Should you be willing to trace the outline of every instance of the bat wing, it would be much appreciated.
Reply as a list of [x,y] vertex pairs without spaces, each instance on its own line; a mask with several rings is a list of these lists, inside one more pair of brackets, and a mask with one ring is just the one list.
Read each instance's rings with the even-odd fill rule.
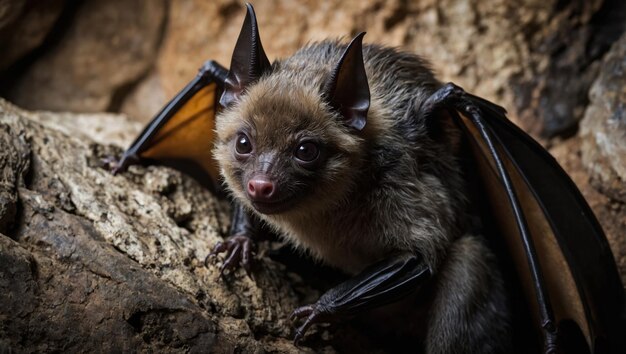
[[175,168],[189,174],[208,187],[214,187],[218,178],[218,169],[211,152],[214,138],[215,118],[219,97],[228,71],[214,61],[208,61],[200,69],[198,75],[181,90],[153,119],[125,152],[114,170],[115,173],[124,171],[131,165],[139,163],[157,163]]
[[486,192],[482,198],[487,199],[499,233],[505,240],[505,246],[514,266],[531,313],[531,318],[542,337],[544,352],[571,352],[566,348],[574,348],[575,352],[610,353],[624,353],[624,338],[626,334],[626,311],[624,290],[607,240],[597,220],[576,186],[551,155],[540,145],[506,118],[504,109],[478,97],[463,92],[459,94],[460,87],[455,94],[449,94],[447,106],[455,109],[452,115],[467,137],[476,168]]

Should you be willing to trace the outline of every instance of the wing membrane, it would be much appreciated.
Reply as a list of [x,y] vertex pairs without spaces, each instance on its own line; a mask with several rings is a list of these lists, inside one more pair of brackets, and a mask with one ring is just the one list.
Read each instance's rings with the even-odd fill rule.
[[[535,317],[535,323],[546,325],[546,321],[554,321],[555,326],[573,321],[579,328],[592,352],[597,348],[608,347],[612,353],[623,349],[624,313],[625,309],[624,292],[608,243],[594,215],[573,183],[552,157],[537,143],[506,119],[502,111],[486,101],[477,99],[473,102],[480,108],[483,115],[477,125],[475,117],[470,118],[461,115],[459,120],[466,131],[483,181],[488,184],[485,188],[501,232],[504,236]],[[513,196],[517,201],[520,211],[514,209],[508,195]],[[485,140],[485,133],[492,139],[493,150]],[[508,175],[504,177],[499,169],[498,159]],[[507,191],[504,178],[509,180],[511,192]],[[557,345],[547,340],[546,346]],[[517,220],[520,216],[523,228]]]
[[218,108],[218,100],[226,73],[226,70],[214,62],[207,62],[201,69],[199,74],[157,114],[124,154],[115,172],[123,171],[131,164],[156,162],[176,168],[191,175],[204,185],[215,187],[219,177],[218,169],[211,152],[214,140],[215,115]]

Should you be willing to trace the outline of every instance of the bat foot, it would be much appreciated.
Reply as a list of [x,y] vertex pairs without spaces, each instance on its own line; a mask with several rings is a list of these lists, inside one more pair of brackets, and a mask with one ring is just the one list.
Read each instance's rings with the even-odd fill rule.
[[208,255],[205,260],[205,265],[208,265],[219,253],[226,253],[225,259],[220,269],[220,277],[221,277],[240,266],[245,270],[248,275],[251,275],[251,270],[252,262],[256,247],[254,241],[249,237],[242,235],[233,235],[223,242],[219,242]]
[[325,322],[329,322],[333,318],[333,314],[324,306],[317,303],[316,304],[303,306],[298,308],[293,311],[290,317],[291,322],[295,324],[302,319],[304,319],[301,325],[295,329],[294,341],[294,345],[298,346],[308,330],[313,324]]

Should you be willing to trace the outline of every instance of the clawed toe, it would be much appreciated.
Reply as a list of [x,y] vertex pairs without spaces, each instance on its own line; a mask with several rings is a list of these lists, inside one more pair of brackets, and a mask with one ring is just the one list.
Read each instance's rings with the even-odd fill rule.
[[323,312],[319,308],[317,305],[309,305],[301,307],[294,310],[290,317],[291,322],[295,324],[300,318],[306,318],[301,325],[295,329],[294,341],[294,345],[298,346],[300,342],[308,330],[312,325],[316,323],[323,322],[324,320]]
[[308,306],[303,306],[298,308],[293,311],[290,317],[290,321],[294,322],[303,317],[306,316],[310,315],[314,310],[314,306],[312,305],[306,305]]
[[211,252],[207,256],[205,260],[205,265],[209,264],[211,260],[221,253],[226,253],[223,263],[219,271],[220,277],[221,277],[240,266],[242,266],[249,275],[254,252],[254,243],[249,237],[241,235],[235,235],[222,242],[217,243]]

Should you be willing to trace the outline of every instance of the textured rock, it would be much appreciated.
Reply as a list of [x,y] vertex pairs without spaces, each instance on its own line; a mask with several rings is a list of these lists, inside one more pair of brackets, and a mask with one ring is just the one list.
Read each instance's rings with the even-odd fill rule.
[[579,134],[581,142],[577,156],[582,156],[582,164],[588,175],[592,186],[603,194],[589,198],[595,193],[586,194],[601,222],[609,239],[617,261],[622,271],[622,280],[626,285],[626,99],[626,35],[623,35],[603,60],[600,72],[590,91],[590,104],[586,110]]
[[30,154],[30,149],[25,143],[25,135],[15,135],[9,136],[9,127],[0,123],[0,134],[8,138],[0,140],[0,151],[4,151],[0,158],[0,188],[0,233],[6,233],[9,229],[13,227],[17,213],[17,187],[22,184],[29,167],[28,158]]
[[[569,135],[575,131],[587,103],[587,91],[598,70],[598,60],[623,31],[626,24],[626,2],[614,0],[601,0],[564,2],[556,0],[490,1],[457,0],[385,1],[378,0],[318,1],[259,0],[254,2],[266,51],[271,58],[289,55],[306,43],[327,38],[350,37],[360,31],[368,31],[366,41],[399,47],[428,57],[443,81],[454,81],[467,89],[507,107],[514,119],[536,136]],[[233,0],[206,1],[202,0],[152,1],[143,0],[113,1],[96,0],[82,3],[57,40],[14,85],[2,88],[12,100],[25,107],[58,110],[83,111],[120,110],[144,122],[194,76],[199,66],[209,58],[228,65],[244,13],[243,3]],[[155,58],[157,63],[150,75],[145,74]],[[168,25],[162,27],[165,11]]]
[[[517,37],[523,38],[525,55],[521,64],[521,69],[509,78],[509,82],[517,115],[525,128],[533,133],[545,137],[557,135],[570,135],[575,132],[588,102],[587,98],[588,90],[597,73],[600,59],[624,30],[626,23],[626,4],[622,1],[603,0],[562,2],[558,1],[525,1],[525,11],[518,19]],[[534,13],[535,6],[540,10]]]
[[625,88],[626,78],[626,34],[616,43],[603,61],[601,71],[590,92],[590,104],[581,125],[580,135],[583,143],[582,152],[583,163],[590,173],[594,186],[613,199],[626,203],[626,92]]
[[12,1],[6,0],[0,0],[0,31],[4,31],[8,27],[15,23],[17,18],[21,15],[24,9],[25,3],[26,5],[26,0],[16,0]]
[[88,112],[103,111],[115,104],[114,96],[145,73],[153,62],[156,52],[165,15],[165,1],[135,0],[130,1],[118,0],[96,0],[82,3],[78,8],[71,22],[56,44],[21,75],[12,89],[8,91],[8,98],[24,107],[35,109],[81,111]]
[[[260,0],[254,2],[264,46],[270,58],[288,56],[307,42],[330,38],[349,37],[361,31],[367,31],[366,41],[401,47],[429,58],[442,80],[455,82],[467,89],[507,107],[512,117],[537,136],[550,136],[573,130],[582,117],[587,93],[598,67],[594,62],[621,33],[626,22],[626,5],[618,1],[602,0],[569,2],[528,0],[513,2],[501,0],[483,1],[458,0],[390,1],[277,1]],[[204,60],[213,59],[227,66],[245,13],[242,3],[230,0],[208,2],[200,0],[183,0],[170,3],[170,17],[156,69],[163,97],[171,97],[191,79]],[[138,95],[128,99],[137,100]]]
[[5,69],[29,52],[40,45],[55,23],[62,11],[66,0],[52,0],[48,1],[26,0],[0,0],[0,48],[2,48],[2,55],[0,55],[0,71]]
[[160,76],[153,71],[148,76],[139,83],[125,98],[120,109],[121,112],[139,122],[146,123],[160,110],[170,97],[166,96],[160,81]]
[[580,137],[576,136],[552,147],[550,152],[570,176],[580,190],[596,216],[607,237],[621,276],[623,285],[626,285],[626,239],[625,235],[626,225],[626,204],[611,198],[597,190],[590,182],[590,174],[583,164],[580,157],[582,153],[585,149]]
[[[123,175],[113,176],[99,166],[101,157],[121,151],[117,147],[99,145],[78,130],[79,124],[72,128],[61,125],[58,121],[87,121],[88,115],[28,113],[0,100],[0,195],[2,199],[0,243],[0,351],[10,348],[15,351],[76,351],[229,352],[296,351],[287,338],[290,334],[286,319],[298,300],[281,265],[266,259],[258,264],[255,281],[238,271],[228,282],[218,280],[218,264],[205,267],[203,261],[212,245],[216,243],[228,225],[224,207],[194,181],[166,168],[135,167]],[[129,122],[122,117],[110,115],[90,115],[93,121],[104,119],[122,127]]]

